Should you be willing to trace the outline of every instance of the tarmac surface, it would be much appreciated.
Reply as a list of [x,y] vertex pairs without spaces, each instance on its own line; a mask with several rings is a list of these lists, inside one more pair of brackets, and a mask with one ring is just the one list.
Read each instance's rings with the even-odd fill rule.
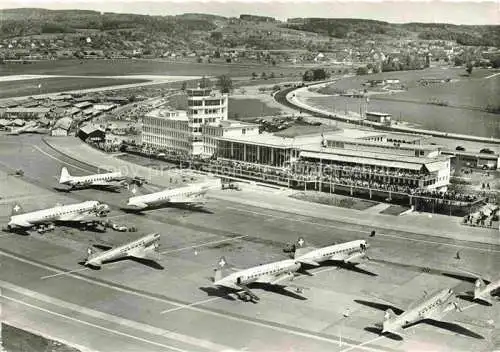
[[[500,302],[487,306],[463,300],[461,313],[450,313],[446,318],[459,324],[437,328],[423,323],[407,329],[403,339],[398,340],[379,335],[373,325],[383,320],[384,312],[374,308],[374,304],[389,301],[403,309],[424,293],[451,286],[458,292],[471,290],[473,284],[442,274],[467,270],[492,276],[498,274],[500,246],[414,233],[395,229],[377,229],[377,236],[369,238],[371,226],[315,216],[293,214],[297,209],[261,207],[243,200],[271,199],[278,196],[276,191],[210,191],[206,206],[198,210],[171,207],[145,212],[141,215],[126,213],[122,209],[129,195],[125,189],[120,193],[85,190],[68,193],[56,190],[60,168],[65,165],[71,174],[80,175],[96,172],[91,166],[70,159],[45,145],[39,136],[0,136],[0,220],[7,223],[13,203],[19,201],[27,211],[47,207],[59,202],[67,204],[92,199],[103,201],[111,206],[110,218],[117,223],[136,226],[139,232],[116,232],[110,229],[105,234],[64,227],[43,235],[35,234],[28,236],[0,232],[0,285],[3,289],[3,317],[8,323],[71,344],[101,351],[424,351],[490,351],[500,347],[498,321]],[[219,258],[223,255],[236,269],[287,258],[282,250],[286,243],[295,241],[300,235],[317,247],[367,237],[370,260],[355,268],[329,265],[307,270],[311,274],[298,277],[294,283],[308,288],[301,295],[290,288],[255,287],[254,292],[262,299],[257,303],[243,302],[235,296],[212,287],[210,277]],[[92,270],[78,264],[91,244],[117,245],[152,232],[159,232],[162,237],[156,267],[150,267],[128,259],[103,266],[101,270]],[[23,177],[13,176],[11,171],[20,168],[26,173]],[[141,192],[151,192],[155,187],[148,185]],[[461,259],[454,259],[459,250]],[[329,211],[336,215],[336,207]]]

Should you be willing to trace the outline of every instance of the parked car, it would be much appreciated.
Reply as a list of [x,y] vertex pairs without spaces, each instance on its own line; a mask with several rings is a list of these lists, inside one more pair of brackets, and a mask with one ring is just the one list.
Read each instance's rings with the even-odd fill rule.
[[223,183],[222,186],[222,190],[227,190],[225,189],[234,190],[240,191],[241,189],[241,188],[238,184],[233,182],[228,182],[230,183]]

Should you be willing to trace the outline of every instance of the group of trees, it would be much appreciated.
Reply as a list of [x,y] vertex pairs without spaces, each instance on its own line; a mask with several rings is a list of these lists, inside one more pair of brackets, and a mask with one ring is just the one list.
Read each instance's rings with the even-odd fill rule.
[[318,68],[320,69],[313,69],[305,71],[303,78],[302,76],[303,81],[313,81],[324,80],[330,77],[330,75],[328,71],[322,68]]
[[401,60],[395,60],[390,57],[386,60],[378,64],[369,63],[365,66],[358,67],[356,71],[356,75],[365,75],[369,73],[389,72],[396,71],[416,70],[423,69],[425,66],[423,60],[414,56],[408,55]]
[[296,23],[288,24],[287,27],[293,29],[318,33],[337,38],[347,38],[351,33],[363,36],[363,35],[382,34],[387,34],[391,32],[391,24],[384,22],[372,20],[356,19],[342,19],[320,18],[307,18],[302,21],[302,23]]

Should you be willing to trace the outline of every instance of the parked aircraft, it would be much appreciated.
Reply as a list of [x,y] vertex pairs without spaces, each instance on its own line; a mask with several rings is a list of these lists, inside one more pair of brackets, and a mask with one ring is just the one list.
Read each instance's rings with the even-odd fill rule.
[[466,292],[467,295],[459,295],[459,297],[467,300],[471,300],[488,305],[492,305],[493,301],[499,298],[500,294],[500,277],[494,278],[461,269],[459,270],[463,272],[473,276],[472,277],[454,274],[450,274],[446,275],[452,277],[474,283],[474,287],[473,291]]
[[87,176],[71,176],[68,171],[66,167],[62,167],[59,182],[61,184],[67,185],[71,187],[71,189],[79,189],[93,187],[100,187],[105,188],[118,189],[124,186],[126,178],[119,172],[89,175]]
[[420,322],[426,319],[435,320],[440,320],[449,312],[453,310],[461,311],[460,310],[455,294],[452,289],[444,289],[430,295],[426,295],[421,299],[411,304],[407,310],[401,312],[398,316],[390,307],[385,313],[384,320],[382,324],[382,333],[392,333],[397,335],[403,329],[412,324]]
[[[245,301],[257,301],[261,299],[249,289],[248,284],[258,283],[281,286],[288,286],[280,284],[286,281],[290,281],[294,279],[295,273],[300,267],[300,263],[292,259],[288,259],[276,262],[261,265],[245,269],[230,273],[228,271],[226,258],[221,257],[216,268],[213,283],[215,286],[227,288],[243,292],[238,292],[238,296]],[[297,290],[300,292],[301,288],[297,286]]]
[[[385,310],[384,321],[376,325],[376,332],[381,333],[390,338],[402,339],[404,336],[404,329],[418,324],[423,323],[442,329],[448,330],[458,334],[480,339],[484,337],[458,324],[461,322],[468,324],[473,323],[478,326],[477,321],[459,321],[454,317],[450,320],[444,320],[444,317],[454,311],[462,312],[462,310],[458,303],[457,297],[452,289],[446,288],[430,294],[425,293],[423,297],[411,303],[406,311],[399,308],[392,304],[383,304],[369,301],[359,300],[355,300],[355,302],[381,310]],[[396,297],[392,297],[391,300],[401,300],[401,298]],[[488,327],[485,323],[484,328]],[[365,329],[370,331],[370,328]]]
[[42,225],[48,224],[52,224],[56,222],[82,222],[95,220],[95,218],[105,216],[110,210],[108,205],[95,201],[84,201],[86,202],[68,205],[57,205],[54,207],[26,213],[23,213],[22,207],[18,204],[14,205],[9,223],[7,225],[7,229],[10,231],[14,231],[19,229],[26,230]]
[[359,260],[366,257],[366,253],[368,246],[367,242],[364,240],[358,240],[327,246],[322,248],[318,248],[307,246],[304,238],[300,237],[297,241],[295,246],[294,259],[301,263],[313,266],[319,266],[321,262],[328,261],[340,261],[345,263],[358,264]]
[[132,259],[147,265],[157,267],[161,267],[160,265],[154,262],[153,254],[159,247],[160,234],[156,233],[152,233],[138,239],[113,248],[109,246],[98,245],[94,246],[105,250],[101,252],[96,252],[91,248],[88,249],[88,255],[84,263],[84,265],[94,268],[100,268],[103,264],[127,258],[128,259]]
[[[155,207],[170,204],[193,205],[202,205],[206,202],[204,196],[210,188],[214,187],[212,183],[205,182],[207,183],[202,183],[173,189],[169,189],[144,195],[136,196],[129,198],[127,205],[138,210],[142,210],[151,207]],[[135,187],[131,190],[134,194]]]
[[475,283],[474,294],[474,300],[486,302],[491,305],[495,296],[498,300],[500,293],[500,277],[491,281],[485,280],[481,278],[478,278]]
[[22,133],[47,133],[49,129],[39,126],[37,122],[30,122],[21,127],[16,128],[12,127],[11,127],[9,133],[8,131],[8,135],[18,135]]

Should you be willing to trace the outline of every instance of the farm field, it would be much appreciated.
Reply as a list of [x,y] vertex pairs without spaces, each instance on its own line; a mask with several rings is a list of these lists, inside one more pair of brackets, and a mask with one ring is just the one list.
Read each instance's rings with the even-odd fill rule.
[[[0,98],[7,98],[30,95],[43,94],[66,91],[103,87],[117,85],[124,85],[128,84],[146,82],[146,80],[134,79],[120,79],[104,78],[100,79],[92,78],[57,77],[53,78],[36,79],[0,82]],[[43,86],[39,89],[38,87],[39,83]]]
[[260,76],[263,71],[270,75],[272,71],[277,78],[282,74],[285,76],[292,76],[299,72],[305,72],[305,67],[289,66],[280,66],[245,64],[233,63],[229,64],[225,63],[205,63],[175,62],[156,60],[134,60],[67,60],[45,61],[34,62],[30,64],[10,64],[0,65],[0,76],[23,74],[82,75],[133,75],[146,74],[178,76],[217,76],[225,74],[234,77],[246,76],[250,77],[254,71]]

